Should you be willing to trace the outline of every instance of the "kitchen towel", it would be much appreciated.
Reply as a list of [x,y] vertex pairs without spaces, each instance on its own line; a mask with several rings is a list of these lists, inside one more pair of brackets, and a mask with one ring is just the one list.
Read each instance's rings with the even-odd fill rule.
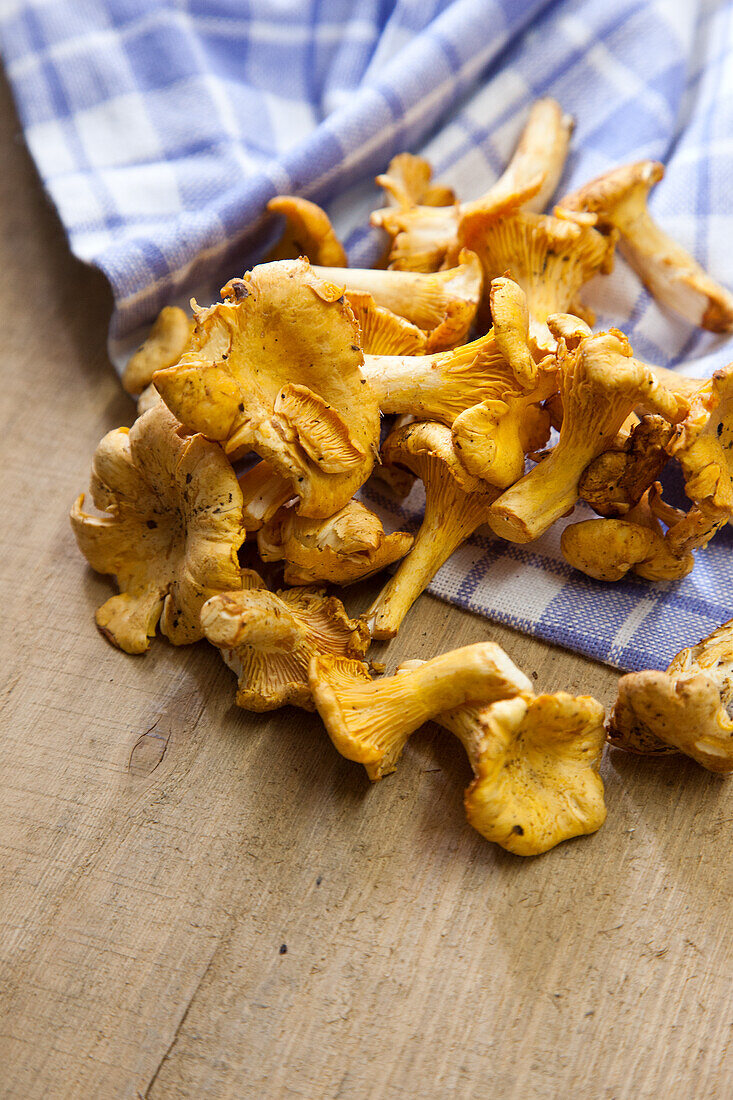
[[[653,156],[667,164],[667,175],[653,191],[652,212],[716,277],[733,286],[733,8],[716,0],[360,0],[0,0],[0,45],[29,147],[77,256],[101,268],[112,285],[116,303],[110,331],[110,352],[118,364],[164,303],[214,296],[221,282],[255,263],[274,232],[262,210],[276,193],[298,193],[324,204],[355,265],[373,262],[382,246],[367,217],[381,199],[371,179],[399,150],[421,151],[462,198],[476,197],[503,171],[533,99],[550,93],[578,120],[559,194],[624,161]],[[625,668],[663,667],[673,653],[733,614],[733,562],[729,527],[699,554],[695,571],[683,581],[653,584],[636,578],[611,585],[593,581],[569,569],[559,553],[559,525],[535,543],[519,547],[478,535],[457,552],[436,578],[431,590],[452,602]],[[733,358],[726,339],[703,333],[659,309],[619,258],[612,276],[595,280],[584,294],[602,326],[622,327],[640,358],[704,376]],[[418,522],[419,488],[400,509],[377,492],[369,498],[393,522]]]

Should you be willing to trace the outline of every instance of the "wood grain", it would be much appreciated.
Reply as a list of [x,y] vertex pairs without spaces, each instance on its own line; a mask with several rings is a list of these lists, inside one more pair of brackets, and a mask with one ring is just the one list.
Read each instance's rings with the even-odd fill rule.
[[[733,787],[673,757],[649,762],[612,752],[604,763],[610,819],[601,832],[532,861],[515,858],[481,840],[464,822],[461,794],[470,774],[456,742],[432,725],[413,738],[396,775],[371,787],[360,768],[337,757],[315,717],[289,709],[260,718],[234,707],[234,678],[206,643],[177,651],[159,640],[145,659],[121,655],[99,637],[91,616],[111,588],[84,567],[68,527],[67,508],[87,483],[91,453],[104,431],[130,420],[132,409],[106,360],[104,344],[111,298],[102,278],[72,260],[20,140],[7,89],[0,95],[0,298],[3,314],[0,462],[2,523],[0,672],[3,749],[0,759],[0,1094],[14,1100],[42,1098],[403,1098],[721,1098],[731,1096],[730,846]],[[615,687],[612,671],[424,597],[387,655],[388,663],[491,637],[545,687],[592,692],[608,703]],[[351,596],[352,609],[369,598],[366,586]]]

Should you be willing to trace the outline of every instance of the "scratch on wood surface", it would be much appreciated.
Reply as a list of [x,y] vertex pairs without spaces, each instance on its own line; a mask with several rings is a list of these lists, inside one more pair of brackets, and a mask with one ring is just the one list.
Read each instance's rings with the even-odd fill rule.
[[215,959],[221,947],[221,940],[216,945],[188,1000],[176,1026],[171,1040],[158,1063],[143,1094],[144,1100],[148,1100],[161,1070],[171,1054],[178,1041],[181,1032],[186,1022],[187,1017],[200,988],[204,982],[211,969]]
[[159,766],[166,754],[170,733],[169,729],[164,732],[158,729],[159,724],[165,716],[161,716],[152,727],[142,734],[133,745],[128,762],[128,771],[135,776],[148,776]]
[[196,728],[204,709],[205,701],[200,692],[192,686],[188,677],[182,675],[174,690],[165,702],[163,709],[148,729],[143,732],[133,744],[128,761],[127,770],[132,777],[145,778],[151,775],[163,762],[172,740],[182,735],[189,734]]

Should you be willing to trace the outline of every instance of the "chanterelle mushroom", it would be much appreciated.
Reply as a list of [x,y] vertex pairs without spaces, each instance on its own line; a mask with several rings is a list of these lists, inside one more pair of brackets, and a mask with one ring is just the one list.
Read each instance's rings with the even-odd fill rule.
[[579,211],[593,215],[599,227],[616,229],[620,234],[619,249],[654,296],[662,303],[693,323],[717,332],[733,331],[733,294],[713,280],[687,251],[660,229],[649,214],[647,203],[650,187],[664,176],[664,166],[657,162],[643,161],[623,166],[602,175],[561,200],[560,206],[564,212]]
[[487,335],[452,350],[430,355],[408,356],[365,355],[363,371],[383,413],[405,414],[425,419],[434,419],[450,425],[465,410],[485,399],[490,399],[510,389],[520,389],[509,365],[500,352],[491,330]]
[[669,580],[680,579],[689,574],[695,564],[691,553],[678,553],[673,551],[659,521],[674,525],[684,514],[661,501],[661,487],[658,482],[646,491],[638,503],[627,511],[623,518],[596,519],[583,521],[567,526],[561,535],[561,550],[566,561],[575,568],[596,579],[607,581],[619,581],[630,571],[650,580]]
[[729,365],[702,384],[691,402],[689,415],[679,427],[677,436],[668,447],[680,464],[685,477],[685,492],[693,503],[686,516],[669,531],[669,541],[674,550],[680,553],[706,546],[715,533],[728,522],[733,514],[733,365]]
[[[464,794],[469,821],[481,834],[518,855],[538,855],[566,839],[598,829],[605,818],[602,783],[598,774],[604,738],[603,709],[592,697],[573,697],[564,693],[535,697],[529,679],[515,666],[515,677],[484,696],[480,704],[467,704],[436,715],[433,719],[461,740],[476,778]],[[399,665],[398,674],[421,667],[425,662],[412,660]],[[497,707],[499,700],[516,700],[517,706]]]
[[188,437],[162,402],[140,417],[131,429],[121,428],[107,434],[99,444],[92,464],[91,497],[103,516],[90,515],[83,511],[84,495],[79,497],[71,512],[71,523],[80,549],[95,571],[115,575],[121,592],[104,603],[95,614],[98,627],[116,645],[130,654],[146,652],[159,620],[161,631],[177,646],[202,637],[199,617],[202,604],[216,592],[240,587],[237,552],[243,540],[241,492],[234,472],[219,446],[198,435]]
[[540,211],[545,207],[559,180],[566,156],[573,123],[554,100],[544,98],[534,104],[512,160],[503,174],[481,198],[472,202],[434,209],[426,205],[390,207],[374,212],[371,221],[389,232],[393,239],[390,261],[392,267],[413,270],[431,271],[440,267],[448,251],[455,247],[459,223],[465,215],[475,210],[495,211],[521,208]]
[[246,531],[251,532],[257,531],[276,514],[279,509],[294,499],[292,482],[278,474],[268,462],[263,460],[255,463],[238,475],[238,479],[243,499],[243,525]]
[[354,291],[371,294],[376,303],[403,317],[427,333],[426,352],[437,351],[461,343],[465,338],[476,314],[483,287],[483,275],[481,265],[475,255],[467,250],[462,250],[456,267],[433,273],[420,273],[403,271],[348,268],[342,270],[325,267],[314,267],[316,275],[343,288],[347,295]]
[[455,201],[455,195],[452,189],[443,185],[432,183],[432,167],[427,160],[409,153],[402,153],[393,157],[388,166],[387,172],[376,177],[376,183],[385,191],[387,206],[395,206],[403,210],[417,205],[438,206],[452,205]]
[[580,496],[600,515],[605,517],[622,516],[638,503],[644,493],[659,475],[670,458],[666,448],[672,437],[674,429],[662,417],[645,415],[634,426],[621,444],[600,454],[586,469],[580,479],[579,486]]
[[[247,710],[266,711],[290,704],[311,711],[314,707],[308,682],[308,670],[311,659],[317,655],[328,655],[332,658],[351,659],[364,656],[370,644],[369,632],[362,622],[351,620],[338,598],[325,596],[321,589],[295,588],[275,593],[267,590],[256,574],[252,574],[253,581],[242,590],[224,593],[208,600],[201,611],[201,624],[206,638],[219,648],[225,661],[239,676],[237,704]],[[357,667],[366,668],[357,660]]]
[[[604,708],[593,697],[560,693],[540,695],[530,700],[523,696],[499,701],[472,712],[484,731],[473,762],[475,779],[466,791],[465,802],[468,821],[481,835],[518,855],[538,855],[566,839],[595,832],[605,821],[604,789],[599,770],[604,741]],[[444,725],[466,719],[465,715],[455,712],[437,718]]]
[[341,290],[314,275],[306,259],[265,264],[224,287],[224,301],[199,312],[191,348],[174,368],[156,372],[155,383],[167,405],[185,426],[223,444],[225,452],[235,460],[252,449],[271,464],[300,497],[300,514],[325,518],[344,506],[369,476],[379,441],[379,409],[362,373],[363,356],[358,343],[358,326]]
[[418,272],[435,272],[459,249],[458,231],[462,218],[470,212],[481,210],[499,216],[523,206],[540,191],[545,176],[540,173],[517,191],[506,192],[500,181],[483,196],[473,202],[437,207],[419,205],[404,209],[388,207],[373,212],[369,220],[372,225],[383,229],[392,236],[393,240],[389,257],[391,269]]
[[488,642],[467,646],[435,657],[414,670],[372,681],[363,663],[324,656],[312,658],[309,673],[309,684],[317,709],[336,748],[346,758],[364,764],[370,779],[376,780],[393,771],[409,736],[423,723],[446,710],[488,697],[496,698],[516,691],[516,667],[498,645]]
[[374,574],[405,555],[412,547],[412,536],[402,531],[387,535],[378,517],[358,501],[353,500],[333,516],[325,520],[307,519],[297,515],[293,508],[282,508],[258,533],[257,539],[260,556],[263,561],[285,561],[284,582],[290,585],[305,585],[322,582],[346,585]]
[[381,639],[395,636],[407,612],[438,570],[458,547],[487,519],[491,502],[496,498],[498,490],[466,472],[452,443],[450,428],[434,422],[422,422],[408,425],[392,432],[383,445],[382,456],[385,464],[405,467],[424,481],[426,502],[424,518],[412,549],[365,615],[374,637]]
[[405,355],[414,356],[424,354],[427,347],[427,337],[424,331],[402,317],[383,306],[379,306],[371,294],[359,291],[349,291],[346,296],[358,324],[360,333],[359,342],[363,352],[374,355]]
[[508,273],[526,294],[530,317],[530,336],[541,354],[555,349],[555,340],[547,325],[548,318],[553,314],[578,312],[577,296],[582,287],[597,273],[610,271],[612,265],[614,236],[605,236],[592,227],[550,216],[521,211],[505,217],[495,217],[493,212],[476,211],[462,218],[459,235],[461,244],[476,252],[482,264],[487,282]]
[[266,258],[268,262],[305,256],[311,263],[340,268],[347,266],[347,258],[344,248],[336,236],[328,216],[318,205],[308,200],[294,196],[281,195],[272,198],[266,206],[270,213],[283,215],[286,219],[286,227],[282,237]]
[[559,104],[553,98],[547,97],[536,101],[531,107],[529,116],[512,159],[495,187],[500,185],[506,192],[521,191],[527,183],[541,176],[543,181],[539,191],[524,204],[523,209],[541,214],[551,199],[560,180],[567,156],[570,140],[574,127],[574,119],[563,112]]
[[609,739],[613,745],[634,752],[649,754],[677,752],[687,755],[709,770],[721,774],[733,773],[733,619],[693,647],[684,649],[676,655],[665,672],[651,670],[625,675],[619,680],[618,695],[609,723]]
[[181,308],[168,306],[162,309],[145,341],[129,360],[122,375],[122,384],[126,391],[135,396],[140,395],[151,383],[155,371],[169,367],[178,362],[189,342],[194,326],[193,321]]
[[554,357],[546,357],[539,365],[530,354],[526,297],[517,284],[505,277],[492,281],[491,296],[494,341],[506,364],[502,370],[501,358],[494,366],[493,373],[480,402],[462,412],[451,425],[453,442],[467,471],[500,488],[506,488],[521,477],[524,472],[526,454],[537,450],[546,443],[550,433],[550,412],[540,404],[557,393],[557,381]]
[[558,355],[563,418],[559,441],[546,458],[506,491],[491,508],[489,524],[496,533],[512,542],[528,542],[537,538],[576,504],[579,492],[579,480],[587,466],[613,442],[622,424],[635,407],[642,406],[674,423],[682,419],[687,408],[682,398],[670,393],[644,363],[634,358],[626,337],[618,330],[587,336],[583,326],[575,338],[561,339]]

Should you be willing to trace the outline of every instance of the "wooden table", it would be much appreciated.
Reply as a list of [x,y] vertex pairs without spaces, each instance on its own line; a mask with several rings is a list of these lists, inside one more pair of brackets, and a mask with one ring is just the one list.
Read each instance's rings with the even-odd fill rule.
[[[732,787],[679,758],[648,762],[613,751],[603,764],[610,818],[600,833],[533,860],[519,859],[484,841],[465,824],[461,796],[470,772],[457,742],[431,724],[411,740],[397,774],[371,787],[361,768],[338,757],[315,717],[290,708],[258,718],[234,706],[234,677],[206,643],[176,650],[159,639],[145,658],[126,657],[101,639],[92,614],[112,588],[86,568],[76,548],[66,515],[76,494],[86,488],[91,454],[103,432],[131,420],[133,410],[107,361],[104,343],[112,299],[102,278],[73,260],[25,150],[8,93],[0,95],[0,302],[2,306],[2,555],[0,823],[2,902],[0,917],[0,1093],[9,1098],[377,1098],[720,1098],[733,1096],[730,922]],[[424,597],[387,653],[388,664],[486,638],[497,639],[543,688],[594,693],[607,704],[615,695],[613,671]]]

